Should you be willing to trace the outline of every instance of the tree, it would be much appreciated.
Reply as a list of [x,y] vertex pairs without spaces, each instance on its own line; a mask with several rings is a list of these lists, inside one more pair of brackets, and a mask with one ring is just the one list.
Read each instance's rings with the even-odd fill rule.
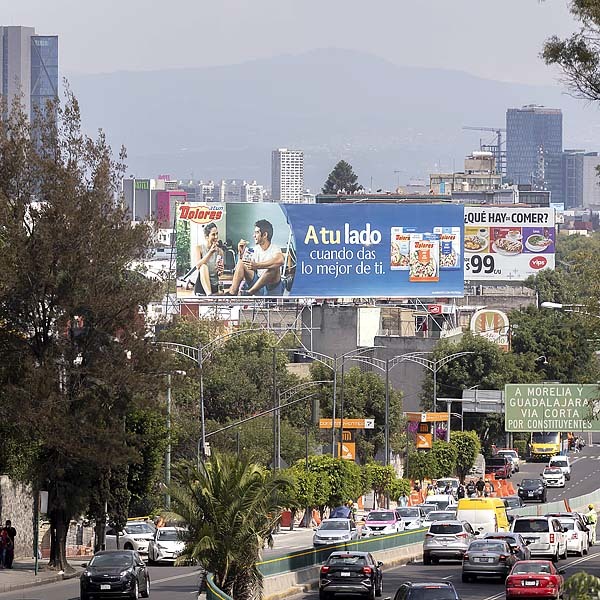
[[201,464],[199,470],[191,463],[180,464],[174,472],[173,483],[170,489],[174,513],[172,517],[182,520],[188,525],[189,535],[183,552],[178,559],[178,564],[198,563],[208,572],[213,573],[218,587],[231,597],[242,600],[256,598],[262,590],[262,576],[257,566],[261,550],[265,544],[272,546],[272,535],[278,523],[291,481],[278,472],[270,472],[258,465],[231,455],[216,454],[208,461]]
[[437,470],[437,465],[435,461],[435,456],[429,451],[415,451],[408,454],[408,472],[413,480],[418,480],[429,479],[434,477]]
[[340,192],[349,194],[353,194],[363,189],[363,186],[357,183],[358,177],[354,172],[352,166],[344,160],[340,160],[329,175],[322,189],[322,194],[336,194]]
[[600,580],[599,578],[584,571],[581,571],[569,577],[565,580],[563,596],[565,600],[596,600],[600,594]]
[[384,496],[389,490],[396,477],[394,467],[391,465],[384,466],[373,462],[369,462],[364,466],[365,474],[365,478],[374,492],[377,498],[378,505],[382,506],[384,502]]
[[566,85],[575,96],[584,99],[594,101],[600,100],[600,63],[599,59],[600,43],[600,2],[596,0],[570,0],[568,4],[573,17],[582,24],[578,32],[563,40],[554,35],[545,42],[542,55],[547,65],[558,65],[563,73]]
[[466,476],[475,463],[477,456],[481,450],[481,446],[479,438],[475,431],[466,431],[462,432],[451,432],[451,436],[450,443],[455,446],[457,451],[456,468],[458,477],[462,483]]
[[133,262],[146,256],[152,234],[148,226],[131,227],[131,220],[116,200],[123,169],[124,152],[115,160],[102,132],[94,141],[81,133],[79,106],[68,90],[64,105],[50,103],[30,124],[20,103],[14,102],[8,117],[0,121],[0,265],[4,275],[0,284],[0,302],[3,324],[0,333],[1,421],[17,424],[21,434],[34,442],[26,477],[36,489],[48,490],[48,514],[51,525],[50,567],[69,571],[66,555],[66,536],[70,519],[85,510],[98,473],[123,467],[142,458],[131,444],[124,424],[129,413],[138,405],[153,402],[159,384],[146,373],[157,369],[156,353],[147,340],[140,309],[160,294],[157,284],[132,269]]
[[433,441],[431,452],[436,469],[433,475],[436,478],[440,478],[452,476],[455,472],[458,454],[457,446],[440,440]]

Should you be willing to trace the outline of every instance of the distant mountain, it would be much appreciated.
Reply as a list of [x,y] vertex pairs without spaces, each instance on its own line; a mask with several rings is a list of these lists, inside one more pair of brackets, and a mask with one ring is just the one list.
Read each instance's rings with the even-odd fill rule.
[[564,146],[600,151],[600,115],[597,108],[567,96],[561,86],[533,86],[483,79],[458,71],[401,67],[366,53],[335,49],[322,49],[298,55],[287,55],[223,67],[71,76],[70,83],[82,108],[84,126],[91,132],[103,127],[116,149],[123,143],[128,149],[129,173],[142,177],[168,173],[180,178],[252,178],[270,187],[270,152],[277,146],[305,150],[305,184],[314,191],[319,190],[333,166],[341,157],[350,162],[364,187],[392,189],[398,179],[403,183],[414,177],[425,177],[434,170],[462,170],[464,155],[479,148],[479,139],[492,142],[493,133],[462,131],[462,126],[504,127],[506,108],[536,103],[564,110]]

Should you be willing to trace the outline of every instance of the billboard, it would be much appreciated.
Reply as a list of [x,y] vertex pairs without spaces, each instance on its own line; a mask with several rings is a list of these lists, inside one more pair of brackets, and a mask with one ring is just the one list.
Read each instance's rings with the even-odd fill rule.
[[600,409],[600,390],[597,384],[575,384],[541,383],[539,384],[506,384],[505,389],[505,428],[507,432],[571,432],[600,431],[600,421],[596,412]]
[[522,281],[544,269],[555,269],[555,210],[550,208],[490,207],[465,207],[464,224],[465,281]]
[[187,299],[211,296],[315,297],[319,298],[358,297],[362,298],[458,297],[463,295],[464,281],[462,232],[464,213],[461,205],[321,204],[229,203],[184,203],[177,206],[177,251],[178,297]]
[[472,317],[470,323],[470,329],[474,334],[482,336],[496,344],[502,349],[506,351],[510,351],[510,343],[509,334],[510,326],[508,316],[502,311],[494,309],[482,309],[475,312]]

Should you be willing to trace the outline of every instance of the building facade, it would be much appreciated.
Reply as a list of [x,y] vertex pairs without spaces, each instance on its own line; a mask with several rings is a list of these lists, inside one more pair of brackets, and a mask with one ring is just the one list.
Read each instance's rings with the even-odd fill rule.
[[272,151],[272,201],[282,203],[299,203],[303,202],[304,190],[304,156],[302,151],[282,148]]
[[600,177],[599,179],[600,158],[597,152],[588,152],[583,156],[582,175],[582,202],[581,206],[585,208],[593,206],[600,206]]
[[0,26],[0,70],[1,92],[10,105],[17,97],[21,96],[26,114],[32,118],[35,114],[36,110],[44,108],[47,100],[57,98],[59,90],[58,36],[36,35],[34,28],[17,26]]
[[553,202],[564,202],[562,165],[563,167],[562,128],[562,110],[533,105],[529,105],[521,108],[511,108],[507,110],[506,119],[507,138],[506,167],[508,183],[517,184],[530,184],[534,190],[546,190],[551,192]]
[[563,181],[564,205],[565,209],[580,207],[583,205],[583,166],[585,151],[576,149],[565,149],[563,153],[562,163]]

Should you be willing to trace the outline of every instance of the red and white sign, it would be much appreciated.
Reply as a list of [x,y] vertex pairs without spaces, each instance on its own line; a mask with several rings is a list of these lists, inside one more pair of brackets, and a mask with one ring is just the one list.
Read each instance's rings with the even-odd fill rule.
[[437,315],[442,314],[442,305],[440,304],[428,304],[427,307],[428,312],[431,314]]
[[500,348],[506,351],[510,350],[509,325],[509,320],[507,315],[503,311],[492,309],[484,309],[475,312],[471,319],[470,329],[474,334],[483,336],[490,341],[497,344]]

